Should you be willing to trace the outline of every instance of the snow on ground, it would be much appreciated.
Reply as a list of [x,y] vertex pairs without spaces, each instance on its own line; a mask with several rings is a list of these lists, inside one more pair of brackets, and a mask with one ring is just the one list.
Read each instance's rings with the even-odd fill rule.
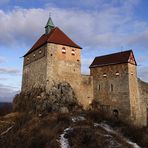
[[76,116],[78,117],[72,117],[72,120],[73,122],[82,121],[86,120],[85,117],[81,116]]
[[1,133],[1,136],[9,132],[13,127],[12,125],[11,127],[10,127],[5,131]]
[[[95,123],[94,122],[94,127],[101,127],[108,132],[112,134],[120,134],[115,131],[108,125],[104,123],[99,123],[101,124]],[[140,146],[139,146],[135,143],[131,141],[130,142],[127,138],[123,137],[123,138],[126,142],[132,146],[134,147],[132,148],[140,148]]]
[[66,128],[63,133],[63,134],[60,135],[60,140],[59,140],[61,147],[62,148],[70,148],[70,146],[68,140],[65,136],[67,133],[69,131],[74,130],[70,127],[68,128]]

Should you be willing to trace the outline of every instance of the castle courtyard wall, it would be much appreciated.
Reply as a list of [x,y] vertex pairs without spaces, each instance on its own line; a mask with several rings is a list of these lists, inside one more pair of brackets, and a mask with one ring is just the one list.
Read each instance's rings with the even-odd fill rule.
[[81,83],[79,92],[81,96],[80,97],[80,101],[82,105],[83,103],[84,108],[87,108],[92,102],[94,97],[93,96],[93,77],[89,75],[81,75]]

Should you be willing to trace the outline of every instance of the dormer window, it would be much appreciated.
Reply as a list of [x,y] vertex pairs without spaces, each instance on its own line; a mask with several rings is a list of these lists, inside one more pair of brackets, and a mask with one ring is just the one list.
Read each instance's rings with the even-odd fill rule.
[[75,55],[75,51],[77,50],[73,49],[72,48],[71,54],[74,55]]
[[118,71],[116,72],[116,76],[119,76],[120,75]]
[[43,52],[40,50],[39,53],[40,54]]
[[104,72],[103,77],[107,77],[107,74],[105,73]]
[[62,53],[65,54],[66,54],[66,48],[64,46],[62,49]]

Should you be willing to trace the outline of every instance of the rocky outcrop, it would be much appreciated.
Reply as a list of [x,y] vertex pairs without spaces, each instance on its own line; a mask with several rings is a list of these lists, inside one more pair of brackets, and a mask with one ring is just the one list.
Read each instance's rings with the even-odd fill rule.
[[65,82],[63,82],[56,85],[54,85],[49,92],[45,92],[45,89],[41,88],[33,88],[31,91],[27,92],[21,92],[20,94],[16,95],[13,101],[13,110],[16,111],[26,112],[39,113],[58,112],[66,113],[70,111],[81,110],[81,107],[78,102],[74,92],[72,88],[69,83]]

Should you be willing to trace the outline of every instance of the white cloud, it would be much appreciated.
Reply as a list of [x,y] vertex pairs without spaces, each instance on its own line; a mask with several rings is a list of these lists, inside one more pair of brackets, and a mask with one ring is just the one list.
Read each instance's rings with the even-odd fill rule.
[[12,74],[16,75],[20,74],[20,71],[18,69],[14,68],[0,68],[0,74],[8,74],[12,75]]
[[[41,9],[42,8],[27,9],[17,8],[13,10],[8,12],[0,11],[0,34],[4,34],[0,38],[0,43],[3,45],[12,45],[17,46],[28,45],[30,46],[40,35],[40,34],[44,33],[44,27],[46,23],[48,16],[49,11],[52,12],[53,19],[56,25],[63,29],[65,32],[84,47],[89,46],[93,47],[108,48],[112,48],[121,46],[123,44],[127,46],[134,44],[140,44],[140,41],[143,41],[143,36],[147,36],[147,34],[144,34],[146,29],[148,28],[148,22],[137,21],[133,16],[133,10],[138,4],[139,0],[132,0],[122,1],[112,0],[111,3],[106,3],[105,1],[101,1],[93,0],[92,3],[100,6],[99,4],[100,2],[102,7],[96,10],[87,10],[89,11],[73,8],[69,9],[59,8],[52,6],[47,7],[49,8]],[[148,46],[148,42],[143,42],[144,46]],[[86,3],[90,3],[87,0]],[[136,42],[138,38],[139,42]],[[118,4],[118,6],[115,5]]]
[[12,101],[13,98],[16,93],[17,93],[16,88],[9,86],[1,84],[0,85],[0,102],[7,102],[8,100],[8,102]]
[[0,55],[0,63],[2,63],[6,62],[6,58],[5,57],[1,57]]

